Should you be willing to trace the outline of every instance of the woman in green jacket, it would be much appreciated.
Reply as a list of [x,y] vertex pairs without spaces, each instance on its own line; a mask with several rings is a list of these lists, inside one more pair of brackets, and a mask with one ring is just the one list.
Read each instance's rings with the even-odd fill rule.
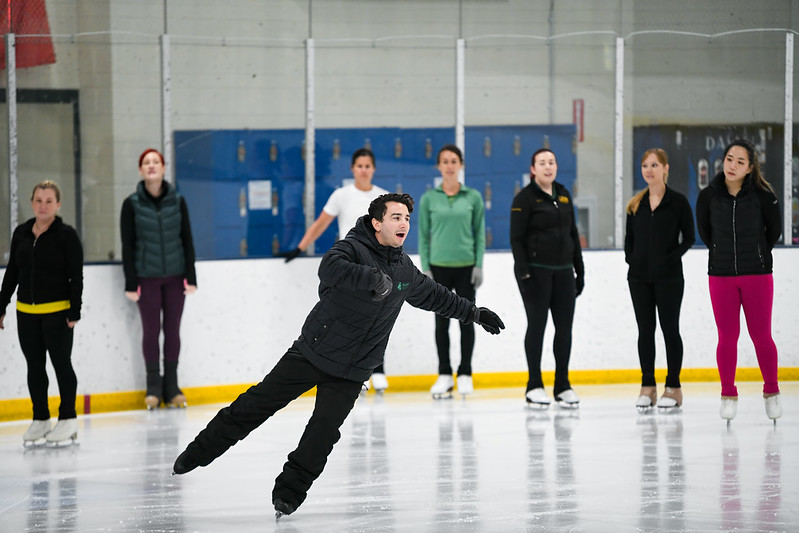
[[[419,215],[419,248],[423,272],[460,296],[475,302],[476,289],[482,282],[482,266],[485,247],[485,210],[483,200],[478,191],[468,187],[458,180],[463,167],[463,154],[456,145],[445,145],[440,149],[436,163],[443,179],[439,186],[426,192],[420,200]],[[449,319],[435,315],[435,336],[439,361],[439,376],[430,391],[434,398],[448,396],[455,386],[449,354],[450,345],[448,331]],[[461,324],[461,358],[457,373],[457,390],[463,395],[473,393],[471,360],[474,346],[474,328],[472,324]]]

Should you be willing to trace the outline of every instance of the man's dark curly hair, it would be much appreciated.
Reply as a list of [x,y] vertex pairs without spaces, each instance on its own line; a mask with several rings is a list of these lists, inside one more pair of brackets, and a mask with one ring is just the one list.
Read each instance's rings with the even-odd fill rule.
[[409,194],[405,193],[401,194],[397,193],[388,193],[380,196],[373,200],[369,206],[368,213],[371,218],[382,222],[382,221],[387,209],[386,204],[389,202],[396,202],[404,204],[408,209],[409,214],[413,212],[414,199]]

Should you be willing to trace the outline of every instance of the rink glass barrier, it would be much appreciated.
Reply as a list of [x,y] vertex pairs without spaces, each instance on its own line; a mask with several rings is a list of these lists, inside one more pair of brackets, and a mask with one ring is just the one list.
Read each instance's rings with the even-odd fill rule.
[[[0,136],[0,233],[0,263],[6,264],[12,227],[32,216],[29,199],[32,185],[46,178],[58,181],[64,195],[60,214],[81,233],[87,262],[120,261],[119,209],[140,178],[135,164],[142,149],[152,146],[166,152],[168,176],[188,198],[200,259],[266,257],[294,244],[333,190],[351,179],[348,159],[355,148],[370,143],[378,155],[375,183],[391,191],[402,190],[418,198],[438,177],[432,160],[443,142],[464,142],[466,184],[480,191],[486,203],[492,250],[507,250],[507,215],[514,191],[525,183],[532,151],[550,142],[561,165],[559,177],[574,195],[581,236],[588,249],[622,246],[625,203],[641,186],[639,154],[656,143],[672,156],[671,183],[692,200],[716,166],[721,147],[734,137],[745,136],[761,149],[766,175],[789,210],[791,242],[799,236],[796,201],[799,166],[795,120],[797,72],[792,63],[786,77],[789,43],[799,22],[793,2],[771,2],[762,7],[743,0],[704,2],[679,11],[657,2],[597,3],[584,0],[562,3],[440,1],[420,7],[418,2],[275,1],[256,6],[243,0],[225,2],[178,0],[160,3],[52,1],[24,3],[39,10],[28,21],[46,16],[49,33],[55,60],[1,71]],[[13,17],[2,26],[20,42],[30,29]],[[8,85],[16,86],[15,128],[9,133]],[[315,244],[315,254],[323,253],[336,238],[336,224]],[[313,133],[313,166],[306,160],[308,131]],[[16,183],[16,218],[12,219],[11,179]],[[793,135],[786,173],[785,134]],[[16,62],[31,61],[30,52],[19,50]],[[412,229],[407,249],[414,251],[416,235]]]

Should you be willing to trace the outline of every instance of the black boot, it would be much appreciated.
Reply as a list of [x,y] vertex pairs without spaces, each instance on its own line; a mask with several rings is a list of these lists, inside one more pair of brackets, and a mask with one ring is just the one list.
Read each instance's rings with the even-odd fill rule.
[[187,449],[178,456],[173,467],[173,475],[181,475],[190,472],[199,466],[199,463],[192,457]]
[[178,386],[177,369],[178,361],[164,361],[164,368],[163,395],[165,403],[169,407],[186,407],[186,399],[182,392]]
[[146,374],[147,390],[145,400],[145,404],[148,410],[157,408],[161,404],[162,386],[163,388],[162,379],[160,373],[160,366],[158,362],[152,363],[146,362]]
[[276,519],[278,519],[282,516],[291,514],[296,510],[296,506],[279,498],[274,498],[273,503],[276,513]]

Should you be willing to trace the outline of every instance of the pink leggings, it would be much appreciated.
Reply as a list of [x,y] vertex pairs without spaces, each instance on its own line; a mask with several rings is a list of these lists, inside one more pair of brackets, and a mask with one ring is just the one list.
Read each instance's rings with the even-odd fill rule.
[[773,278],[771,274],[765,275],[709,276],[709,290],[718,332],[717,360],[723,396],[737,397],[738,393],[735,384],[735,378],[737,363],[737,347],[740,330],[740,309],[743,308],[748,330],[755,348],[757,359],[764,382],[763,393],[768,394],[778,393],[778,359],[777,350],[771,334],[773,294]]

